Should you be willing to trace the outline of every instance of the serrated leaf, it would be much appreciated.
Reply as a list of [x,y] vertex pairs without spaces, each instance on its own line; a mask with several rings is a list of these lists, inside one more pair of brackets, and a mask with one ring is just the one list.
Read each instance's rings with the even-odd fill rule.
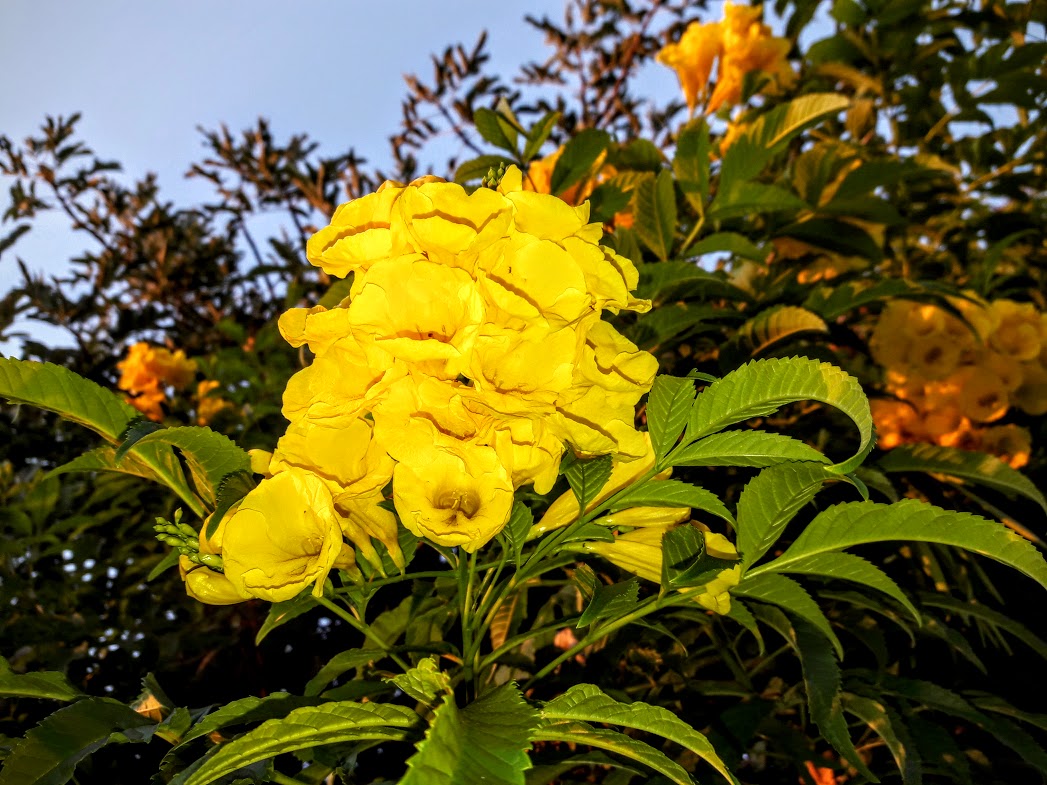
[[929,444],[900,445],[890,451],[875,464],[887,473],[916,471],[941,474],[983,485],[1008,494],[1017,494],[1035,502],[1047,513],[1047,498],[1027,477],[996,457],[988,454]]
[[828,333],[828,327],[821,317],[806,309],[794,306],[780,306],[765,310],[743,324],[738,330],[735,341],[752,356],[760,354],[775,344],[797,335],[809,333]]
[[508,522],[502,531],[513,558],[513,562],[519,564],[523,548],[527,540],[527,536],[534,522],[532,511],[524,503],[517,501],[513,505],[512,511]]
[[652,746],[619,732],[603,729],[597,729],[585,722],[550,722],[541,724],[532,734],[531,741],[559,742],[591,746],[629,758],[648,767],[661,774],[677,785],[696,785],[685,769]]
[[170,445],[180,450],[193,477],[197,492],[209,506],[214,507],[218,486],[227,475],[237,472],[250,472],[250,459],[247,453],[226,437],[205,427],[185,426],[158,430],[141,438],[131,450],[136,453],[142,446],[162,444]]
[[259,645],[274,629],[309,611],[318,605],[317,601],[310,590],[305,590],[292,599],[272,604],[264,622],[257,632],[255,639],[255,645]]
[[[632,324],[627,332],[628,337],[642,349],[653,350],[661,344],[671,339],[679,339],[701,333],[722,330],[722,322],[735,320],[738,316],[718,306],[698,306],[685,302],[663,303]],[[719,324],[709,324],[714,320]]]
[[692,443],[682,446],[670,455],[670,461],[672,466],[740,466],[762,468],[790,462],[818,462],[828,464],[829,460],[816,449],[800,441],[784,435],[757,430],[739,430],[712,434]]
[[826,740],[853,766],[864,776],[873,782],[880,782],[868,769],[853,746],[842,710],[840,688],[840,671],[833,652],[828,640],[810,625],[802,622],[794,625],[792,639],[800,658],[811,717]]
[[934,722],[922,719],[920,715],[910,714],[906,719],[915,744],[922,759],[927,765],[936,764],[939,773],[947,773],[949,777],[965,785],[974,785],[970,773],[970,769],[966,756],[956,743],[951,732]]
[[58,365],[0,357],[0,397],[11,403],[26,404],[57,413],[63,418],[91,429],[113,443],[117,443],[129,422],[139,417],[139,412],[111,392],[65,368]]
[[549,112],[535,124],[528,133],[522,160],[529,161],[537,155],[540,149],[545,142],[561,116],[559,112]]
[[157,481],[157,475],[146,465],[136,457],[125,458],[117,465],[115,448],[110,446],[104,446],[89,451],[47,473],[43,479],[47,479],[68,473],[79,472],[95,472],[99,471],[128,474],[153,481]]
[[815,400],[835,407],[851,418],[859,430],[860,444],[854,457],[835,466],[834,470],[845,474],[860,464],[872,446],[873,424],[868,400],[859,382],[848,374],[832,365],[805,358],[783,358],[751,361],[706,388],[698,395],[689,420],[685,441],[692,441],[722,430],[728,426],[758,416],[767,416],[787,403],[803,400]]
[[324,691],[331,682],[347,671],[383,659],[386,655],[382,650],[354,648],[334,655],[306,685],[303,692],[307,696],[317,695]]
[[749,607],[743,603],[739,598],[732,597],[729,609],[726,616],[739,623],[755,637],[758,645],[758,654],[762,657],[765,652],[765,644],[758,624],[755,617]]
[[60,785],[69,781],[77,765],[94,752],[110,743],[139,742],[148,741],[155,723],[122,703],[108,698],[92,698],[78,701],[51,714],[14,744],[0,771],[0,785]]
[[46,699],[64,701],[74,701],[86,696],[81,691],[69,682],[66,676],[61,672],[43,671],[20,674],[12,670],[6,658],[0,656],[0,696]]
[[416,700],[431,706],[436,703],[438,698],[449,696],[453,697],[450,680],[447,674],[440,670],[435,660],[431,657],[426,657],[419,662],[417,666],[402,674],[387,679],[402,691]]
[[561,463],[562,470],[578,502],[580,510],[585,510],[593,499],[595,499],[608,480],[612,470],[612,458],[608,454],[589,459],[580,459],[569,456]]
[[595,622],[614,617],[634,609],[637,600],[639,588],[639,581],[634,577],[626,581],[610,585],[596,584],[595,591],[590,601],[576,624],[576,628],[586,627]]
[[[919,598],[922,605],[943,610],[960,615],[969,623],[973,619],[1008,633],[1027,645],[1041,657],[1047,660],[1047,642],[1034,633],[1024,625],[1004,614],[978,602],[972,601],[968,602],[941,593],[922,593]],[[833,554],[834,559],[839,554]]]
[[807,209],[808,205],[796,195],[780,187],[756,182],[737,182],[729,187],[722,187],[710,205],[707,214],[707,220],[711,221],[724,220],[735,217],[789,210],[798,210]]
[[600,722],[652,733],[679,744],[710,764],[725,778],[732,783],[738,782],[723,763],[706,737],[666,709],[640,702],[626,704],[618,702],[590,683],[573,686],[543,707],[541,712],[543,720],[550,722]]
[[678,480],[650,480],[630,487],[614,498],[613,509],[618,510],[633,507],[689,507],[698,511],[703,511],[727,521],[733,527],[735,523],[734,517],[719,498],[714,494],[700,487]]
[[667,530],[662,537],[662,562],[661,583],[664,588],[679,589],[702,586],[714,579],[720,571],[733,567],[738,561],[714,557],[707,553],[704,534],[701,529],[690,525],[683,525]]
[[375,703],[334,702],[293,710],[283,718],[268,720],[257,728],[213,749],[198,768],[188,770],[172,780],[171,785],[207,785],[246,766],[277,755],[320,745],[359,741],[400,741],[406,736],[406,730],[417,722],[417,715],[405,707]]
[[525,785],[524,772],[532,766],[527,752],[530,748],[530,734],[538,719],[538,712],[525,702],[515,684],[509,683],[487,693],[460,711],[455,703],[453,695],[447,695],[435,714],[425,739],[417,744],[417,752],[407,761],[408,771],[399,785],[458,785],[462,783],[489,783],[493,785]]
[[877,263],[883,259],[883,251],[880,245],[867,231],[851,222],[824,218],[814,218],[796,222],[780,229],[778,236],[791,238],[833,253],[849,256],[859,256]]
[[747,576],[730,592],[739,596],[778,606],[812,626],[831,643],[839,657],[843,658],[843,646],[819,606],[799,583],[782,575],[776,574],[764,574],[754,577]]
[[637,186],[635,196],[635,220],[634,227],[642,242],[663,262],[668,259],[672,251],[677,219],[677,207],[673,179],[671,173],[663,169],[655,178],[645,180]]
[[551,193],[558,195],[579,181],[590,172],[600,155],[607,149],[611,142],[609,134],[601,129],[589,128],[579,132],[564,145],[562,153],[557,160],[552,174],[550,186]]
[[852,554],[835,552],[830,554],[816,554],[788,565],[782,572],[797,574],[812,575],[855,582],[882,592],[899,602],[913,617],[918,625],[921,621],[920,615],[911,601],[894,580],[873,564]]
[[647,424],[656,458],[661,459],[671,450],[685,426],[696,394],[693,379],[659,375],[655,379],[649,394],[646,409]]
[[806,462],[802,463],[784,463],[764,469],[743,488],[738,503],[738,547],[742,557],[743,566],[747,568],[758,561],[777,540],[796,513],[812,500],[826,482],[836,477],[826,466]]
[[210,518],[207,528],[206,537],[212,537],[231,508],[245,497],[255,486],[252,473],[248,470],[239,470],[224,476],[218,484],[214,512]]
[[676,140],[676,148],[673,161],[673,168],[679,187],[696,212],[700,215],[704,212],[704,203],[709,194],[709,164],[710,142],[708,126],[704,119],[699,117],[688,122],[681,130]]
[[282,718],[295,709],[318,705],[324,701],[317,697],[292,695],[288,693],[277,692],[261,698],[249,697],[236,700],[221,706],[205,715],[182,736],[178,746],[182,746],[195,739],[207,736],[226,727]]
[[129,423],[127,427],[120,436],[120,442],[115,453],[116,460],[120,462],[126,454],[136,443],[149,434],[162,429],[162,425],[142,417],[139,417]]
[[915,499],[907,499],[891,505],[869,502],[856,502],[835,505],[815,517],[788,549],[777,559],[758,568],[753,572],[768,570],[781,571],[791,564],[814,554],[829,553],[862,544],[897,540],[935,543],[962,548],[998,561],[1021,572],[1047,589],[1047,563],[1035,547],[1023,538],[1001,525],[973,514],[944,510]]

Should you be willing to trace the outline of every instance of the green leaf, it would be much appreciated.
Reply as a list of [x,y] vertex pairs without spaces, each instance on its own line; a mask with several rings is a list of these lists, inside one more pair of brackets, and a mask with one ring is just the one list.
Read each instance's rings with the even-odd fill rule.
[[877,462],[877,466],[887,473],[916,471],[943,474],[956,478],[961,485],[965,480],[992,488],[1009,495],[1017,494],[1034,501],[1047,513],[1047,500],[1039,489],[1028,478],[999,459],[989,454],[927,444],[900,445],[891,450]]
[[584,511],[587,507],[597,496],[610,477],[612,469],[612,456],[606,455],[590,459],[579,459],[569,455],[561,464],[562,471],[566,478],[579,503],[579,509]]
[[117,443],[129,422],[140,416],[137,410],[122,401],[117,395],[63,367],[49,363],[41,363],[0,357],[0,397],[14,404],[27,404],[59,414],[64,419],[80,424],[96,432],[112,443]]
[[523,502],[515,501],[512,510],[509,520],[501,533],[505,538],[514,563],[520,563],[523,548],[527,541],[528,534],[534,522],[533,515],[530,509]]
[[[921,593],[920,598],[921,604],[927,607],[937,608],[960,615],[969,625],[972,619],[1008,633],[1027,645],[1041,657],[1047,660],[1047,643],[1024,625],[1000,612],[974,601],[968,602],[941,593]],[[839,554],[834,554],[835,559]]]
[[919,613],[911,601],[894,580],[873,564],[862,558],[848,553],[816,554],[788,565],[781,572],[810,575],[856,582],[884,593],[901,604],[913,617],[918,625],[921,621]]
[[704,203],[709,197],[709,163],[710,143],[708,126],[704,119],[699,117],[690,121],[681,130],[676,140],[676,147],[673,163],[673,168],[679,187],[696,212],[700,215],[704,213]]
[[663,167],[664,157],[660,149],[648,139],[638,138],[627,143],[618,150],[612,162],[618,169],[628,171],[642,171],[657,172]]
[[155,723],[127,706],[112,699],[91,697],[78,701],[51,714],[14,744],[0,771],[0,785],[61,785],[72,778],[77,765],[94,752],[110,743],[116,743],[149,741]]
[[722,430],[732,424],[760,416],[768,416],[787,403],[803,400],[815,400],[835,407],[851,418],[860,432],[860,445],[854,457],[834,467],[837,472],[846,473],[854,469],[872,446],[872,418],[868,400],[859,382],[835,366],[805,358],[785,358],[751,361],[708,387],[698,395],[689,420],[685,441],[692,441]]
[[646,408],[647,424],[655,454],[660,461],[673,447],[686,424],[696,393],[693,379],[659,375],[655,379],[649,394]]
[[707,762],[731,783],[738,782],[726,767],[707,738],[666,709],[640,702],[626,704],[616,701],[592,684],[574,685],[542,708],[542,718],[547,722],[600,722],[652,733],[679,744]]
[[795,625],[792,640],[799,654],[811,717],[826,740],[853,766],[864,776],[874,782],[880,782],[868,769],[853,746],[842,710],[840,688],[840,671],[832,649],[827,640],[810,625],[800,623]]
[[712,434],[692,443],[682,446],[670,454],[669,461],[673,466],[740,466],[762,468],[790,462],[819,462],[828,464],[828,459],[816,449],[800,441],[784,435],[757,430],[738,430]]
[[481,179],[486,176],[490,169],[497,169],[502,165],[508,166],[513,163],[512,159],[503,155],[482,155],[464,162],[458,166],[453,177],[456,183],[462,184]]
[[740,624],[753,635],[757,642],[758,646],[758,654],[762,657],[766,651],[765,645],[759,625],[751,610],[738,598],[732,596],[727,616]]
[[549,112],[534,125],[528,133],[522,159],[524,162],[529,161],[537,155],[540,149],[547,139],[561,116],[559,112]]
[[122,460],[128,451],[139,441],[145,436],[156,431],[160,430],[164,427],[158,423],[154,422],[143,417],[139,417],[129,423],[128,426],[121,435],[120,439],[120,443],[115,452],[115,457],[118,462]]
[[720,331],[723,327],[718,324],[708,324],[712,320],[719,322],[736,319],[737,315],[727,311],[719,306],[702,306],[681,302],[665,303],[646,314],[632,325],[626,334],[642,349],[653,350],[662,343],[674,338],[678,339],[701,332]]
[[197,491],[207,504],[213,508],[216,501],[218,487],[226,476],[235,472],[250,472],[250,459],[247,453],[226,437],[205,427],[185,426],[162,429],[141,438],[132,449],[133,454],[146,445],[166,444],[178,448],[184,457],[194,480]]
[[654,299],[660,302],[669,292],[675,292],[685,287],[687,292],[706,298],[721,297],[743,301],[751,299],[750,295],[727,280],[724,273],[706,271],[693,262],[683,261],[674,261],[652,264],[645,264],[639,268],[640,280],[637,289],[637,296],[647,299]]
[[915,499],[907,499],[891,505],[869,502],[856,502],[835,505],[816,516],[788,549],[777,559],[753,571],[784,571],[789,565],[813,554],[828,553],[867,543],[901,540],[934,543],[962,548],[998,561],[1023,573],[1047,589],[1047,562],[1031,543],[1003,526],[974,514],[944,510]]
[[207,528],[206,537],[213,537],[229,510],[255,488],[252,471],[246,470],[239,470],[224,476],[218,484],[216,496],[215,508]]
[[307,612],[316,607],[318,603],[311,590],[307,589],[292,599],[272,604],[264,622],[257,632],[254,644],[258,645],[276,628]]
[[738,561],[714,557],[707,553],[703,530],[691,525],[681,525],[666,531],[662,538],[662,561],[661,584],[664,588],[679,589],[703,586],[715,578],[718,573],[735,565]]
[[708,210],[707,219],[712,221],[785,210],[798,210],[805,209],[809,206],[795,194],[776,186],[753,182],[736,182],[728,187],[721,187]]
[[489,783],[493,785],[525,785],[524,772],[532,767],[528,754],[531,731],[538,719],[538,712],[525,702],[515,684],[509,683],[489,692],[459,711],[452,695],[447,695],[435,714],[425,739],[417,745],[417,752],[407,761],[408,771],[399,785],[458,785],[462,783]]
[[577,622],[576,628],[586,627],[595,622],[609,618],[613,618],[634,609],[638,598],[639,582],[635,577],[626,581],[610,585],[597,583],[592,598]]
[[855,224],[845,221],[820,218],[812,218],[785,226],[779,231],[778,236],[789,237],[828,251],[849,256],[859,256],[877,263],[883,259],[883,250],[870,234]]
[[498,112],[485,108],[477,108],[473,114],[473,122],[482,137],[491,144],[515,154],[518,131]]
[[655,179],[647,178],[636,187],[635,229],[642,242],[663,262],[668,259],[672,251],[677,218],[677,209],[673,179],[670,171],[662,170]]
[[319,697],[298,696],[282,692],[276,692],[261,698],[249,697],[235,700],[220,707],[204,716],[183,735],[178,746],[183,746],[195,739],[203,737],[230,726],[247,724],[285,717],[290,712],[300,708],[317,705],[323,702]]
[[33,672],[22,674],[14,673],[5,657],[0,657],[0,697],[22,697],[69,701],[77,700],[85,696],[80,690],[71,684],[63,673],[48,671]]
[[724,155],[720,181],[730,187],[733,183],[750,180],[761,172],[774,156],[785,147],[791,139],[828,116],[836,114],[849,106],[850,102],[846,97],[833,93],[818,93],[802,96],[788,103],[780,105],[759,117],[747,127],[728,149]]
[[417,715],[405,707],[375,703],[334,702],[293,710],[282,718],[268,720],[257,728],[212,750],[198,768],[188,770],[172,781],[171,785],[206,785],[253,763],[282,754],[321,745],[358,741],[400,741],[406,736],[406,730],[417,722]]
[[696,785],[685,769],[652,746],[619,732],[603,729],[597,729],[585,722],[546,722],[539,726],[531,735],[532,741],[559,742],[591,746],[624,756],[644,765],[661,774],[677,785]]
[[750,599],[779,606],[796,617],[808,623],[831,643],[839,657],[843,658],[843,647],[821,609],[799,583],[782,575],[764,574],[754,577],[745,576],[739,585],[732,589],[730,593]]
[[179,561],[179,552],[172,550],[165,555],[150,571],[146,579],[147,582],[151,582],[168,570],[176,566]]
[[381,649],[354,648],[334,655],[306,685],[303,692],[307,696],[317,695],[324,691],[331,682],[347,671],[383,659],[386,655]]
[[706,236],[684,251],[682,255],[686,257],[698,257],[714,253],[729,253],[758,262],[765,262],[770,252],[767,249],[756,245],[748,238],[743,235],[733,232],[719,232]]
[[154,481],[158,480],[157,475],[143,462],[135,458],[126,458],[117,465],[115,448],[108,446],[104,446],[89,451],[78,457],[52,470],[45,475],[45,479],[75,472],[96,472],[100,471],[127,474]]
[[431,657],[426,657],[419,662],[417,666],[402,674],[387,679],[405,693],[420,702],[431,706],[436,703],[438,698],[450,696],[453,701],[453,694],[449,676],[440,670],[435,660]]
[[614,497],[613,509],[618,510],[641,506],[656,507],[689,507],[698,511],[703,511],[727,521],[733,528],[735,524],[734,517],[719,498],[714,494],[700,487],[678,480],[649,480],[643,483],[631,486]]
[[739,328],[735,338],[737,344],[754,357],[760,354],[775,344],[801,334],[814,333],[828,334],[828,328],[825,322],[817,315],[803,308],[792,306],[778,306],[761,312],[746,322]]
[[551,179],[550,190],[555,195],[560,195],[568,188],[578,182],[590,172],[598,158],[610,145],[611,139],[607,132],[592,127],[581,131],[566,143],[561,154],[556,162]]
[[859,307],[879,300],[926,294],[926,289],[918,283],[898,278],[888,278],[874,282],[864,279],[849,281],[835,287],[822,286],[816,289],[808,296],[803,305],[828,320],[834,319]]
[[763,470],[745,486],[740,495],[738,505],[738,545],[743,564],[747,568],[758,561],[772,546],[798,511],[814,498],[825,482],[836,477],[827,467],[813,463],[783,463]]

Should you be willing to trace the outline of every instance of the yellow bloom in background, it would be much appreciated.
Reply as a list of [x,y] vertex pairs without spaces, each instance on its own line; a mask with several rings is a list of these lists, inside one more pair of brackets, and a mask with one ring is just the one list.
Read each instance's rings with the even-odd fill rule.
[[196,390],[197,406],[197,425],[207,426],[219,412],[231,407],[231,403],[219,396],[213,396],[209,394],[220,387],[220,382],[213,380],[205,380],[198,383]]
[[1032,438],[1028,429],[1012,424],[985,428],[981,434],[979,449],[996,456],[1008,463],[1013,468],[1018,469],[1028,464],[1032,448]]
[[1018,361],[1029,361],[1037,358],[1041,350],[1040,327],[1040,315],[1032,303],[1020,303],[1009,300],[998,300],[993,302],[991,307],[994,315],[998,321],[998,325],[989,338],[990,345],[1001,354]]
[[[703,24],[694,21],[686,29],[679,42],[667,44],[655,58],[676,71],[691,114],[704,99],[707,113],[712,113],[724,105],[737,104],[741,99],[745,75],[758,70],[771,77],[778,86],[789,87],[797,77],[786,59],[792,43],[787,39],[773,36],[769,27],[761,22],[763,8],[725,3],[723,22]],[[716,86],[708,95],[708,85],[714,64],[718,61]]]
[[451,444],[445,439],[440,445],[422,449],[410,460],[400,460],[394,469],[392,498],[403,525],[414,534],[442,545],[458,546],[471,553],[497,535],[508,521],[513,501],[513,489],[508,473],[493,448],[465,442]]
[[290,599],[312,584],[314,596],[321,596],[326,578],[339,561],[353,563],[351,549],[343,543],[342,533],[330,491],[322,480],[309,472],[291,467],[263,481],[242,500],[236,512],[226,523],[222,544],[222,556],[226,576],[240,592],[275,603]]
[[185,387],[192,381],[197,369],[196,361],[188,360],[183,350],[172,352],[164,348],[152,346],[145,342],[140,342],[131,346],[125,359],[118,363],[117,368],[122,372],[117,387],[132,394],[128,401],[150,419],[159,420],[163,417],[162,403],[167,399],[163,389],[168,386],[180,389]]
[[1034,416],[1041,416],[1047,413],[1047,367],[1041,362],[1035,361],[1022,364],[1023,379],[1022,383],[1012,394],[1012,398],[1015,404],[1025,412]]

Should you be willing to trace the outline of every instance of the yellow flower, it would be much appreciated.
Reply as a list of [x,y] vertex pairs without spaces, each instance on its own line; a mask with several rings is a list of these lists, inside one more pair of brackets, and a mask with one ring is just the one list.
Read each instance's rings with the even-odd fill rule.
[[1013,468],[1018,469],[1028,464],[1032,446],[1031,434],[1027,429],[1013,424],[985,428],[980,435],[980,450],[996,456],[1007,463]]
[[1047,413],[1047,368],[1042,362],[1034,361],[1022,364],[1023,374],[1023,382],[1012,394],[1014,404],[1028,414],[1035,416],[1040,416]]
[[197,370],[196,362],[188,360],[181,349],[173,353],[161,347],[153,347],[143,341],[130,346],[126,358],[116,365],[121,371],[118,387],[133,394],[128,400],[136,408],[152,420],[162,420],[163,412],[161,406],[166,399],[162,387],[170,386],[180,389],[189,384]]
[[464,271],[431,262],[421,255],[410,255],[388,260],[371,268],[354,280],[348,317],[351,332],[360,339],[370,341],[397,359],[423,367],[431,375],[453,380],[468,368],[472,348],[485,314],[483,299],[472,277]]
[[507,472],[493,448],[443,438],[438,445],[419,448],[416,454],[396,464],[393,479],[393,498],[396,509],[404,526],[417,536],[426,538],[440,545],[459,546],[469,552],[474,552],[499,533],[508,521],[513,501],[513,488]]
[[342,497],[336,500],[336,507],[341,514],[340,523],[343,533],[353,544],[356,549],[381,573],[382,563],[371,541],[376,539],[383,544],[397,568],[402,572],[406,565],[398,540],[398,525],[393,513],[378,505],[385,500],[380,491],[376,491],[368,496],[354,497]]
[[685,97],[689,109],[693,114],[699,102],[699,98],[705,95],[709,79],[715,60],[723,54],[723,32],[721,23],[702,24],[697,22],[692,22],[688,26],[678,42],[668,44],[660,50],[656,57],[657,61],[675,70]]
[[[676,525],[642,527],[616,537],[613,542],[587,542],[582,544],[585,550],[596,554],[619,567],[640,577],[661,584],[663,555],[662,537]],[[694,595],[695,601],[705,608],[722,615],[730,611],[730,589],[739,583],[741,576],[741,564],[722,570],[708,583],[700,587],[690,587],[680,591]],[[706,553],[715,558],[734,559],[737,555],[736,547],[725,536],[705,531]]]
[[991,309],[998,322],[996,329],[989,337],[990,345],[1004,356],[1020,361],[1029,361],[1037,358],[1041,350],[1040,327],[1040,315],[1033,304],[1005,300],[996,300],[991,304]]
[[166,400],[166,395],[162,390],[156,389],[149,391],[143,392],[133,397],[128,397],[126,400],[136,409],[149,419],[155,421],[159,421],[163,419],[163,410],[162,405]]
[[403,191],[403,186],[388,183],[376,192],[342,205],[334,213],[331,223],[312,236],[307,245],[307,257],[311,263],[321,268],[330,275],[343,278],[352,273],[366,270],[376,261],[413,250],[402,236],[395,236],[389,228],[393,206]]
[[218,396],[210,396],[209,393],[218,388],[220,383],[214,380],[205,380],[198,383],[197,388],[197,425],[207,426],[219,412],[232,406],[230,402]]
[[268,471],[274,475],[292,466],[307,470],[324,480],[337,501],[347,498],[372,495],[388,483],[392,475],[393,461],[372,437],[373,423],[361,417],[330,420],[317,420],[305,418],[293,422],[277,445]]
[[314,596],[321,596],[326,578],[339,561],[352,563],[352,550],[343,544],[341,528],[330,491],[321,478],[295,467],[291,467],[263,481],[242,500],[238,509],[226,524],[222,544],[222,553],[225,575],[241,593],[275,602],[291,599],[312,583]]
[[955,338],[943,332],[936,332],[931,334],[916,336],[911,339],[907,355],[910,366],[914,372],[929,380],[946,378],[956,370],[960,362],[962,347]]
[[1010,403],[1007,391],[999,377],[979,372],[972,366],[959,371],[953,378],[959,389],[958,403],[963,415],[976,422],[990,422],[998,419],[1005,414]]

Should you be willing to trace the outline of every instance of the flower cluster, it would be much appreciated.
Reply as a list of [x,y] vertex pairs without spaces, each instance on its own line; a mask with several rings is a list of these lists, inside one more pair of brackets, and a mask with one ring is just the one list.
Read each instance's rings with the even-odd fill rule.
[[769,27],[761,22],[762,8],[729,3],[724,4],[724,19],[720,22],[701,24],[695,21],[688,26],[678,42],[666,45],[657,55],[657,60],[676,71],[691,113],[705,97],[714,65],[719,62],[716,83],[706,102],[706,111],[712,113],[724,105],[737,104],[741,99],[745,74],[760,70],[782,87],[788,87],[796,78],[786,58],[791,47],[789,39],[773,36]]
[[574,207],[555,197],[523,190],[520,171],[513,166],[496,189],[481,188],[470,194],[458,185],[427,177],[405,186],[390,181],[373,194],[343,205],[308,244],[308,259],[333,277],[354,276],[349,296],[335,308],[292,309],[280,318],[280,331],[293,346],[310,348],[314,362],[288,381],[282,411],[291,423],[272,454],[255,454],[256,467],[267,476],[222,525],[221,555],[234,589],[250,596],[284,600],[312,583],[318,592],[331,568],[352,563],[341,540],[348,537],[357,555],[381,570],[372,539],[382,541],[394,563],[399,561],[396,519],[387,508],[385,490],[392,481],[392,501],[403,525],[417,536],[472,552],[493,538],[507,523],[515,489],[531,483],[539,494],[551,490],[567,445],[579,456],[611,454],[623,462],[644,456],[647,441],[634,425],[635,405],[652,383],[658,362],[600,319],[603,311],[648,310],[650,303],[631,296],[639,275],[630,261],[599,245],[603,227],[588,222],[588,205]]
[[[618,168],[607,162],[607,154],[605,150],[596,159],[581,179],[558,194],[559,198],[571,205],[579,205],[589,198],[596,187],[618,175]],[[552,193],[552,179],[556,165],[564,150],[563,145],[546,156],[531,162],[523,179],[523,189],[540,193]],[[614,228],[633,228],[634,216],[630,207],[616,213],[613,218]]]
[[193,379],[197,369],[196,362],[188,359],[182,349],[175,352],[143,342],[131,346],[125,359],[116,365],[122,375],[118,382],[119,388],[132,394],[127,401],[151,420],[160,420],[163,416],[162,404],[166,399],[165,388],[169,386],[179,389],[186,387]]
[[1036,416],[1047,413],[1047,317],[1030,304],[1001,299],[990,303],[954,297],[950,302],[964,318],[960,318],[937,306],[898,300],[891,302],[883,312],[870,339],[873,358],[887,370],[887,388],[896,398],[873,401],[873,410],[881,447],[890,448],[905,442],[927,442],[993,453],[1017,467],[1027,463],[1031,441],[1028,431],[1016,425],[985,426],[1002,418],[1011,406]]

